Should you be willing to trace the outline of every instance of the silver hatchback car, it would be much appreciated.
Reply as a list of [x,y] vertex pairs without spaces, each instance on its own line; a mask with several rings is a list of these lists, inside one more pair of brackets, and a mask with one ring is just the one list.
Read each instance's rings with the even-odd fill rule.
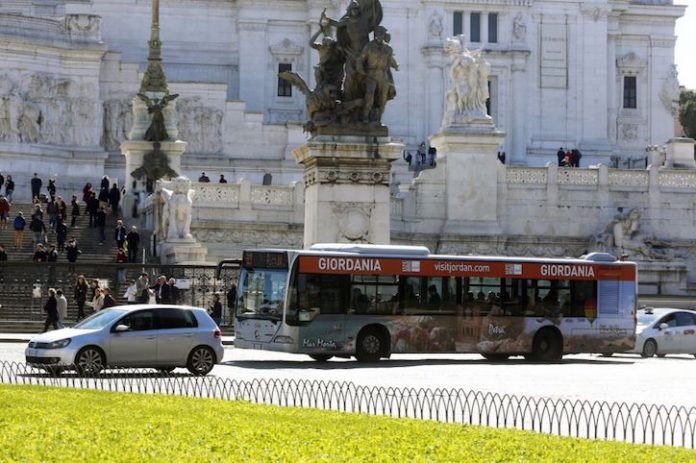
[[204,309],[186,306],[141,305],[127,305],[114,307],[97,312],[71,328],[57,330],[44,333],[32,339],[25,351],[26,363],[57,374],[66,369],[75,369],[82,374],[95,374],[107,367],[154,368],[164,372],[171,372],[177,367],[185,367],[195,375],[206,375],[222,360],[224,353],[220,329]]

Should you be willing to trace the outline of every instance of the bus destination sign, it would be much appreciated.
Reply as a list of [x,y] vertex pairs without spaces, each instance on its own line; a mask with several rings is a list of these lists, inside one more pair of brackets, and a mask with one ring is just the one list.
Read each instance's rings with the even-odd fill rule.
[[247,268],[285,269],[288,269],[288,258],[286,252],[275,252],[243,251],[243,266]]

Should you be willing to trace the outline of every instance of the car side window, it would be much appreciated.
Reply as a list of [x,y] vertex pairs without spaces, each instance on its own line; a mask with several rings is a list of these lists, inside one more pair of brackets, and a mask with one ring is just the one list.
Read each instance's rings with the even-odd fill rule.
[[154,316],[152,310],[145,310],[143,311],[139,311],[128,315],[119,321],[117,325],[125,325],[129,327],[129,331],[141,331],[152,330],[154,327]]
[[658,326],[662,324],[663,323],[667,323],[668,327],[672,327],[672,328],[677,326],[677,321],[674,313],[671,313],[662,318],[657,325]]
[[694,318],[693,314],[685,312],[679,312],[675,313],[676,316],[677,326],[690,326],[694,325]]
[[158,329],[175,329],[196,327],[197,323],[195,317],[190,311],[176,308],[163,308],[157,310],[158,324]]

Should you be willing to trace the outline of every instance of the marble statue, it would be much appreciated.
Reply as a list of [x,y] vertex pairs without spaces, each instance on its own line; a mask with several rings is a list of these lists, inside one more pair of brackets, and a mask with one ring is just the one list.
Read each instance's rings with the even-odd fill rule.
[[630,258],[640,260],[644,259],[661,260],[674,257],[673,253],[667,248],[667,244],[658,240],[653,236],[645,236],[640,233],[640,227],[641,211],[637,208],[632,209],[625,215],[620,207],[619,211],[607,225],[603,231],[593,237],[591,245],[592,250],[611,252],[619,256],[627,254]]
[[[309,119],[304,128],[313,135],[320,133],[334,134],[387,136],[388,129],[380,124],[387,101],[397,95],[391,71],[398,69],[389,41],[390,37],[386,29],[380,25],[383,15],[380,0],[351,0],[344,15],[339,19],[329,18],[324,9],[319,20],[320,29],[310,38],[310,46],[319,52],[319,63],[315,68],[316,86],[312,90],[300,75],[294,72],[283,72],[278,75],[298,88],[305,96]],[[329,35],[335,27],[336,40]],[[322,33],[322,42],[315,41]]]
[[160,141],[169,140],[170,137],[166,129],[165,118],[162,110],[167,106],[169,102],[175,99],[180,95],[176,94],[167,94],[160,98],[156,98],[152,99],[143,93],[138,93],[137,96],[147,104],[148,113],[152,114],[152,121],[145,133],[144,140],[157,142]]
[[444,45],[444,50],[448,53],[450,60],[449,76],[453,87],[445,93],[446,105],[443,120],[443,127],[465,123],[475,119],[490,120],[486,110],[486,101],[489,95],[488,90],[488,77],[490,70],[489,66],[483,57],[481,49],[471,53],[464,44],[464,37],[460,35],[455,37],[447,38]]
[[192,217],[192,208],[194,192],[191,188],[191,180],[183,176],[175,177],[171,182],[172,190],[166,188],[162,188],[164,203],[162,210],[162,230],[165,236],[165,240],[193,240],[190,229]]

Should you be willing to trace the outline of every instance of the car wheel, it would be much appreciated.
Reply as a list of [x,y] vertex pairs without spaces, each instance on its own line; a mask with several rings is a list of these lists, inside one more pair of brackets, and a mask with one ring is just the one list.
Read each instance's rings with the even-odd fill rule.
[[654,356],[658,353],[657,352],[658,347],[656,342],[652,339],[648,339],[644,344],[643,349],[641,355],[644,358],[649,358]]
[[534,336],[532,351],[532,360],[539,362],[556,362],[561,360],[563,352],[563,348],[561,335],[553,329],[545,328],[547,329],[542,329]]
[[325,362],[333,357],[332,355],[324,354],[310,354],[309,356],[314,360],[318,362]]
[[487,360],[491,361],[492,362],[500,362],[508,360],[510,356],[509,354],[489,353],[482,353],[481,355]]
[[201,376],[207,375],[213,368],[215,364],[215,354],[208,346],[198,346],[193,349],[189,355],[187,365],[188,370],[194,375]]
[[75,361],[75,367],[79,375],[97,375],[105,366],[105,359],[101,350],[95,347],[88,346],[81,349],[76,356]]
[[362,332],[361,332],[357,339],[356,352],[355,357],[360,362],[374,362],[379,361],[383,350],[384,342],[380,333],[373,329],[368,329]]
[[174,371],[176,367],[171,366],[169,367],[163,367],[157,368],[157,371],[164,374],[168,374]]

